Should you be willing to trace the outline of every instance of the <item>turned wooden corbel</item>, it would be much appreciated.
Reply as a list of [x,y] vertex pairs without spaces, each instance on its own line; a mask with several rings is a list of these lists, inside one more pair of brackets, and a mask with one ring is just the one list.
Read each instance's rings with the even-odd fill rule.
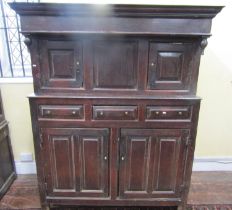
[[25,44],[25,46],[26,44],[28,51],[32,43],[31,37],[30,39],[29,35],[25,35],[25,37],[23,41],[24,41]]
[[204,51],[206,47],[208,44],[207,38],[205,38],[201,41],[200,46],[202,51],[201,54],[204,55]]

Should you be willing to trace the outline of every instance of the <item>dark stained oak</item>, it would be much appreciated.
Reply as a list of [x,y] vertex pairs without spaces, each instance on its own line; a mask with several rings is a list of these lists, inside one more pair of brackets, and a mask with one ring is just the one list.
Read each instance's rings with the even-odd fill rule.
[[8,126],[8,122],[5,119],[3,107],[2,102],[1,91],[0,94],[0,199],[2,198],[16,178],[16,172],[15,167],[13,154],[11,144],[10,135]]
[[38,40],[39,49],[38,50],[41,59],[39,60],[41,68],[41,84],[43,88],[49,87],[53,88],[57,87],[70,88],[81,88],[83,85],[83,79],[82,56],[82,42],[76,41],[78,42],[65,40],[66,41],[58,40],[60,41],[54,40]]
[[20,15],[22,32],[26,37],[26,42],[31,54],[35,94],[29,97],[32,120],[39,189],[42,208],[73,208],[87,210],[94,209],[125,210],[172,209],[185,210],[191,175],[200,102],[200,98],[195,96],[201,55],[206,45],[206,40],[210,35],[212,19],[222,8],[214,6],[174,6],[118,5],[58,4],[40,4],[10,3],[11,7]]
[[119,195],[124,198],[150,198],[165,197],[169,198],[171,197],[178,198],[181,190],[182,190],[184,171],[184,160],[186,143],[189,137],[189,130],[173,129],[121,129],[122,140],[120,154],[120,171],[119,178],[120,182],[119,191]]
[[138,41],[131,41],[130,39],[127,41],[113,41],[115,40],[109,41],[96,41],[93,45],[93,71],[94,79],[93,77],[94,88],[111,88],[113,89],[117,88],[126,89],[133,89],[137,88],[138,81],[137,77],[138,77]]
[[41,135],[43,135],[44,141],[42,145],[42,151],[44,156],[48,156],[45,160],[46,162],[45,167],[47,191],[48,196],[63,196],[72,197],[76,196],[87,197],[108,197],[108,161],[109,157],[108,136],[108,129],[96,129],[74,128],[42,128]]

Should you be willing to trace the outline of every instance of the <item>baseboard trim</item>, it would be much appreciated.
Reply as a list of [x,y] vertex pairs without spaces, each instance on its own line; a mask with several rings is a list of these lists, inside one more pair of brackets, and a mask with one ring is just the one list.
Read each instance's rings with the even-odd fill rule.
[[[193,167],[193,171],[232,171],[232,157],[204,157],[198,158],[197,156],[194,160]],[[27,162],[15,161],[16,170],[17,174],[36,174],[36,166],[35,162]]]
[[27,162],[15,161],[16,173],[19,174],[36,174],[36,165],[34,161],[32,162]]
[[194,160],[193,167],[193,171],[232,171],[232,157],[204,157],[198,158],[197,156]]

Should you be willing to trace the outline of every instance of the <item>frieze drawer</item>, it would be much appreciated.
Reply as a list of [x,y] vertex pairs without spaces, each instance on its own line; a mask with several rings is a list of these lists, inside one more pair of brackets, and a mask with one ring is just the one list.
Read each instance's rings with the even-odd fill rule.
[[146,119],[151,120],[166,120],[164,119],[171,120],[187,120],[191,118],[192,107],[190,106],[147,106],[146,111]]
[[84,114],[83,113],[83,106],[81,105],[40,105],[39,107],[40,113],[40,117],[44,118],[48,118],[65,119],[83,119]]
[[96,120],[137,120],[138,118],[138,110],[137,106],[93,106],[93,119]]

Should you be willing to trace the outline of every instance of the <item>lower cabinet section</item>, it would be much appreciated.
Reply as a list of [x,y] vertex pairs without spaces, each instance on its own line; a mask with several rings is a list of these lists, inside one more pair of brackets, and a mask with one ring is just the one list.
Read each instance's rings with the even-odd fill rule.
[[42,209],[57,207],[64,209],[72,205],[74,209],[81,209],[88,206],[101,210],[127,210],[163,210],[174,209],[178,206],[179,210],[185,210],[185,204],[189,188],[194,149],[198,114],[200,103],[199,98],[187,99],[146,99],[142,100],[132,99],[102,99],[96,98],[78,99],[43,98],[38,96],[30,98],[36,158]]
[[[41,128],[43,158],[44,168],[45,183],[47,190],[47,195],[54,198],[61,196],[74,199],[95,197],[111,197],[110,193],[111,181],[116,178],[117,182],[117,199],[121,200],[131,198],[145,199],[166,198],[181,198],[180,191],[181,193],[185,169],[186,153],[185,148],[189,139],[190,130],[186,129],[118,129],[119,137],[117,140],[111,138],[110,129],[106,128]],[[110,153],[110,146],[118,148],[116,153]],[[117,177],[114,177],[113,171],[117,170]],[[109,160],[116,160],[115,164]]]
[[14,165],[14,161],[12,153],[11,145],[9,135],[8,127],[6,122],[4,121],[3,121],[0,126],[0,198],[4,195],[16,177],[15,169]]

